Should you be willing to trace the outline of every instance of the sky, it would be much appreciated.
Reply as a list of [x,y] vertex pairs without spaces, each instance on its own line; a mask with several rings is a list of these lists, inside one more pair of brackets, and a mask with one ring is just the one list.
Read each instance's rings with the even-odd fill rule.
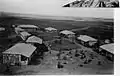
[[68,16],[83,17],[95,17],[100,18],[98,17],[105,18],[113,18],[114,16],[114,10],[109,8],[98,8],[100,9],[96,8],[65,8],[61,7],[65,4],[66,4],[70,2],[75,0],[0,0],[0,11],[9,12],[15,13],[28,14],[46,15],[57,16]]

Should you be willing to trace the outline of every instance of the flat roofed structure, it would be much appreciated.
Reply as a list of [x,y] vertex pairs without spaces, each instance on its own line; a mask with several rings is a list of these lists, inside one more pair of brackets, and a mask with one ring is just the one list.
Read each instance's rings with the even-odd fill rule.
[[81,40],[85,42],[92,41],[96,41],[98,40],[94,38],[86,35],[81,35],[76,39]]
[[33,36],[29,37],[26,41],[26,42],[37,43],[42,44],[43,42],[44,41],[40,38],[35,36]]
[[28,57],[30,57],[35,50],[37,48],[30,44],[20,43],[19,43],[15,45],[9,49],[3,52],[5,54],[18,54]]
[[114,54],[114,44],[112,43],[110,44],[106,44],[99,47],[101,48],[113,54]]
[[17,27],[24,28],[39,28],[37,26],[33,25],[20,25]]

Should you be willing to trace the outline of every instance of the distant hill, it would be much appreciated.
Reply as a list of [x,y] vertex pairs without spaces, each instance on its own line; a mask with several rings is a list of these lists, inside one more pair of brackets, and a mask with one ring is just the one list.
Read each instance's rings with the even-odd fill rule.
[[50,16],[40,15],[26,14],[15,13],[5,12],[0,12],[0,16],[1,18],[4,17],[17,17],[27,19],[47,19],[60,20],[67,20],[80,21],[100,21],[109,22],[113,22],[113,19],[111,18],[98,18],[84,17],[74,17],[70,16],[72,17],[68,16]]

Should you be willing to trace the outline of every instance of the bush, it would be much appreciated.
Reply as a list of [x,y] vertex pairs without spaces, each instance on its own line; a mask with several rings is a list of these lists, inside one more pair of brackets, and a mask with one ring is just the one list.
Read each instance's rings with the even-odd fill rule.
[[2,64],[0,64],[0,73],[4,73],[7,69],[6,65]]
[[80,64],[79,66],[82,67],[84,66]]

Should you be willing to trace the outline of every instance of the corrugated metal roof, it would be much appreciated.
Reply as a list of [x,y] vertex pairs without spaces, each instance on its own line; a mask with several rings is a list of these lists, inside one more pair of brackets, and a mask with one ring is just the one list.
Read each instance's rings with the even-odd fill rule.
[[99,47],[109,52],[114,54],[114,43],[110,43],[112,44],[106,44]]
[[46,30],[50,30],[48,31],[56,30],[58,30],[52,27],[48,27],[46,28],[44,29]]
[[64,31],[59,32],[66,35],[71,34],[76,34],[74,32],[66,30],[62,30]]
[[17,43],[19,44],[16,44],[12,47],[2,53],[13,54],[19,54],[23,55],[27,57],[30,57],[34,51],[35,51],[36,47],[30,44],[21,43]]
[[39,28],[37,26],[33,25],[20,25],[17,27],[24,28]]
[[37,43],[42,44],[43,40],[41,38],[34,36],[29,37],[26,41],[27,42]]
[[86,35],[80,35],[78,38],[78,39],[86,42],[91,41],[97,41],[97,39],[91,37]]

